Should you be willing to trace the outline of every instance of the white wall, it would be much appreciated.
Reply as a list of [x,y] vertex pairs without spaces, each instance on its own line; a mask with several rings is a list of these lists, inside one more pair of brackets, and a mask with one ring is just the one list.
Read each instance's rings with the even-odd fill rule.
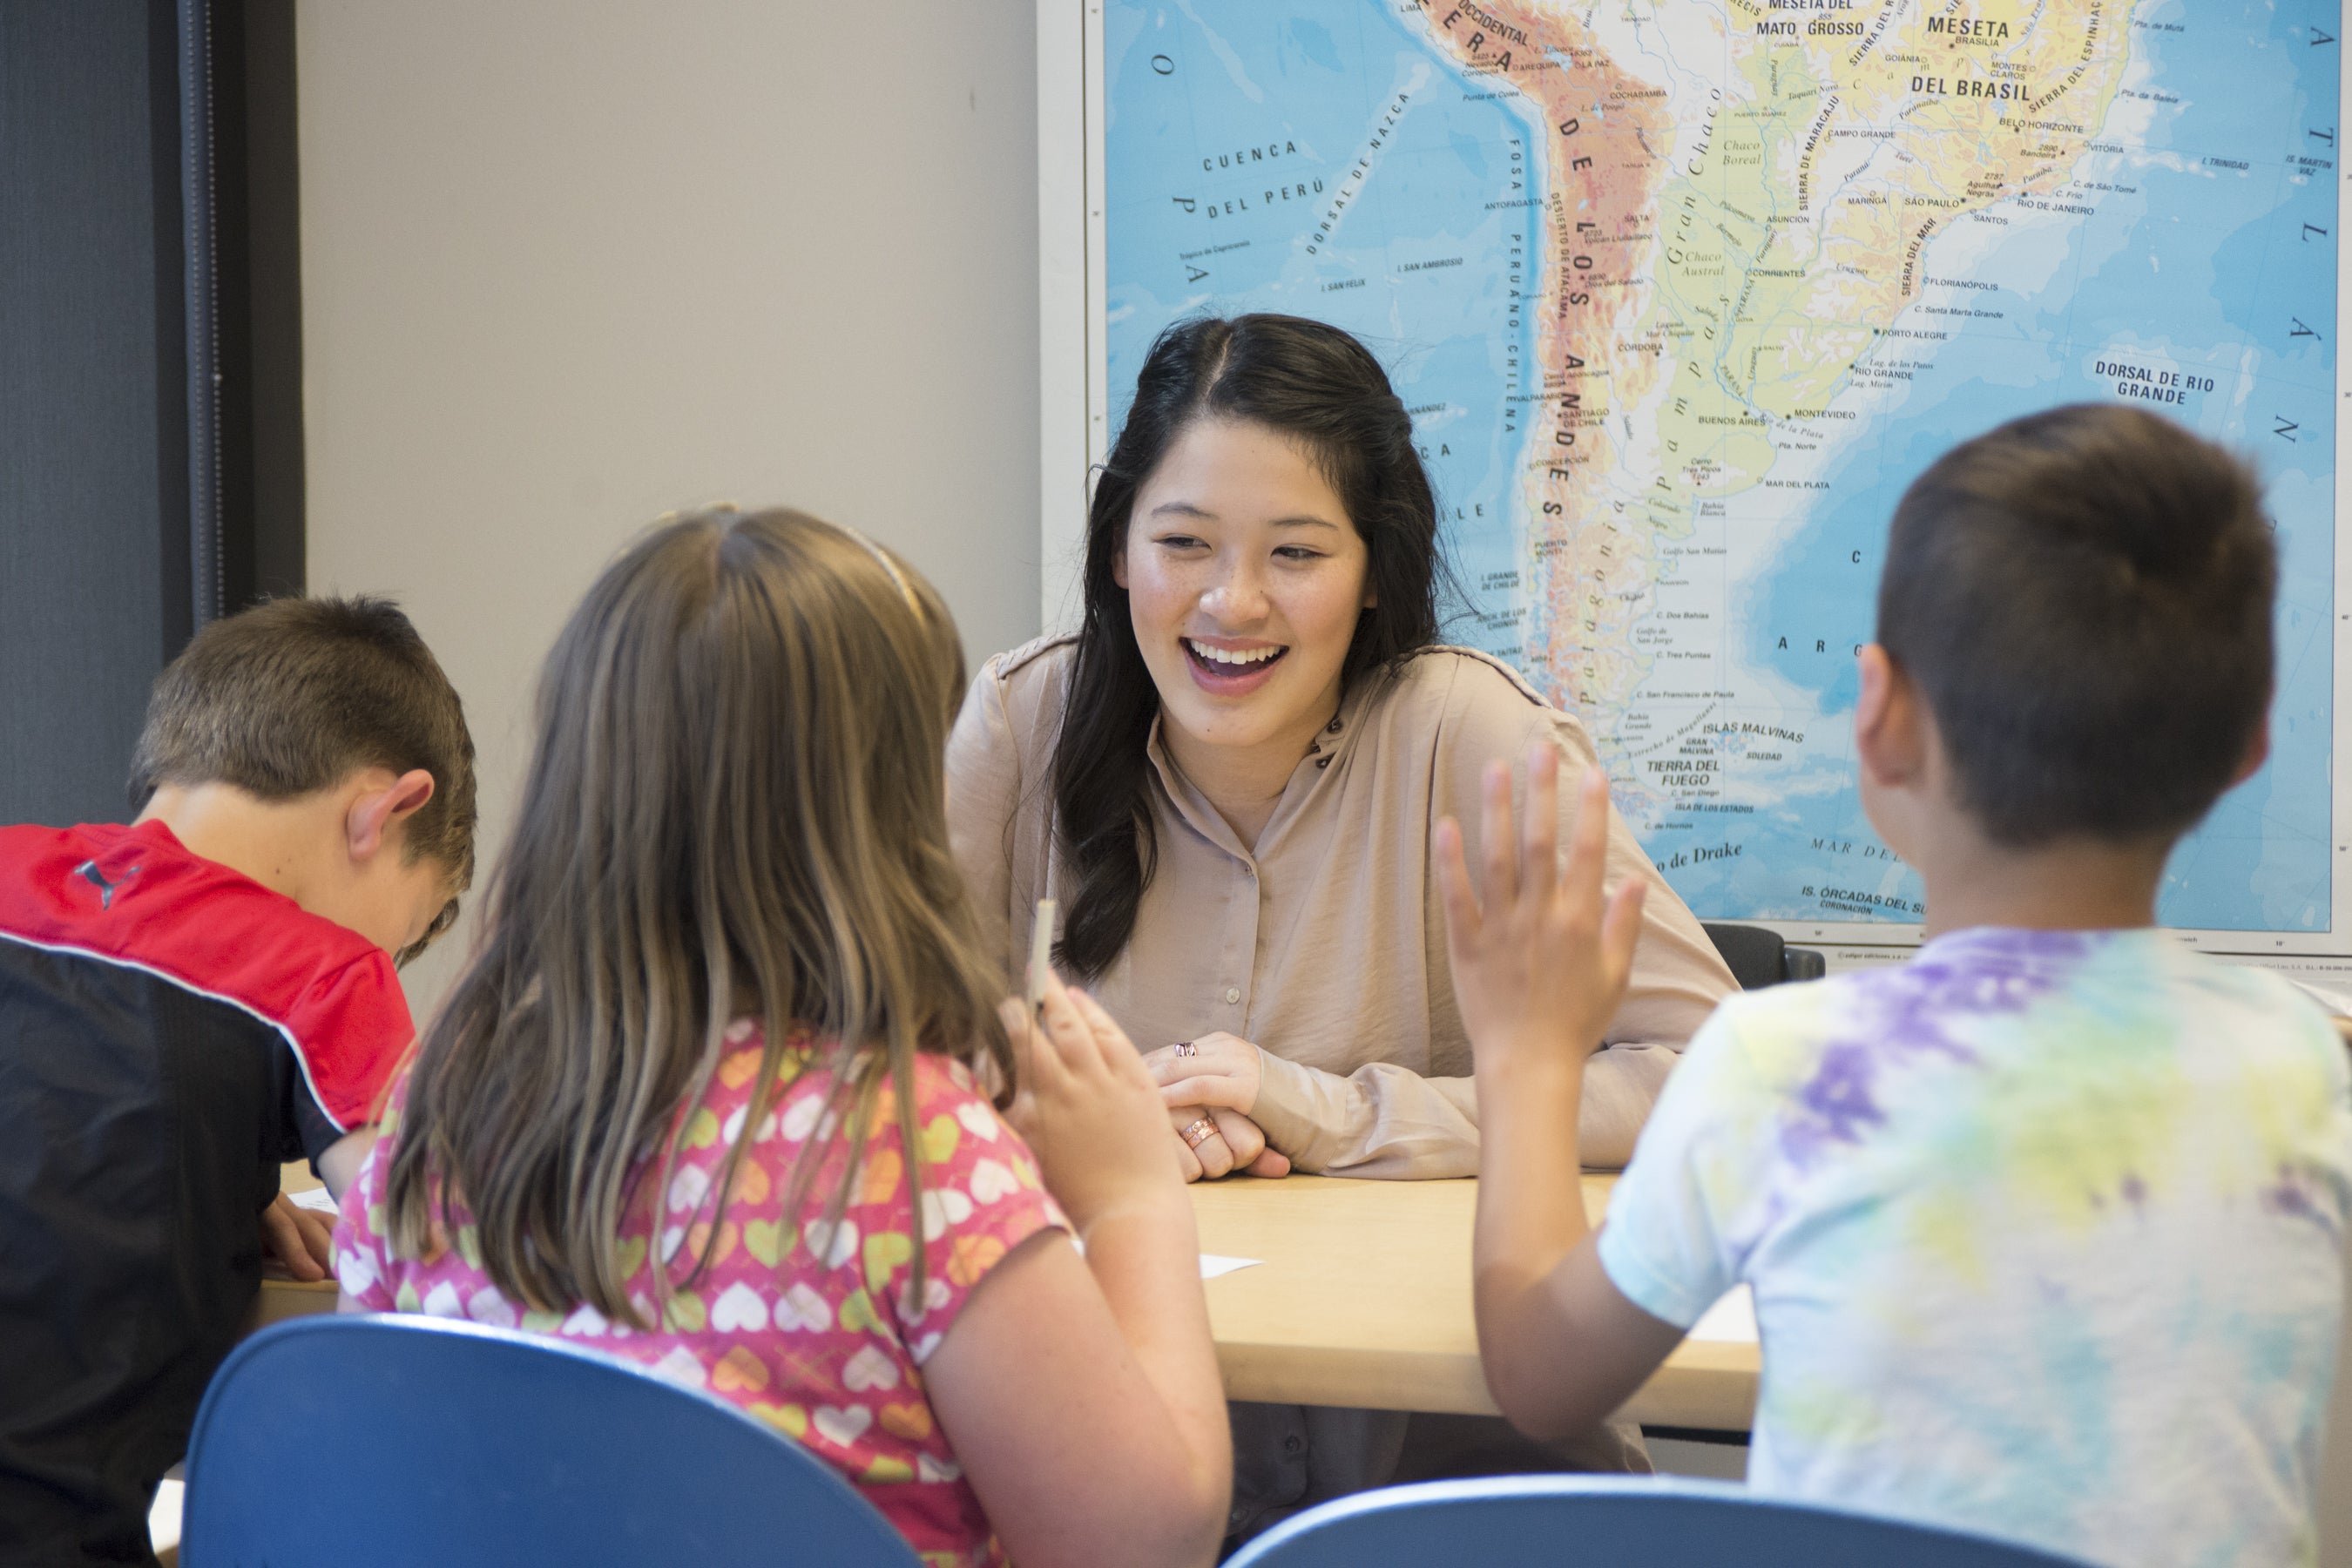
[[[398,595],[462,691],[482,759],[485,863],[499,851],[519,778],[530,684],[562,616],[614,548],[663,510],[712,500],[791,503],[859,527],[906,552],[950,599],[975,660],[1037,632],[1039,521],[1035,20],[1025,0],[908,0],[882,9],[794,0],[300,0],[299,17],[310,586]],[[445,985],[463,930],[409,976],[420,1014]]]

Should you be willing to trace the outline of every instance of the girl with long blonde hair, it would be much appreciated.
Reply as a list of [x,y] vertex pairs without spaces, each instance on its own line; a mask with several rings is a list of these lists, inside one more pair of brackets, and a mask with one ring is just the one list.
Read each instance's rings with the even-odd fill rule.
[[[1186,1563],[1213,1556],[1230,1484],[1230,1447],[1195,1259],[1196,1237],[1156,1092],[1133,1047],[1089,997],[1049,983],[1039,1022],[1001,995],[948,845],[941,756],[964,677],[957,633],[937,593],[901,560],[856,533],[795,512],[715,510],[660,525],[609,566],[565,626],[544,670],[520,819],[492,884],[475,954],[432,1026],[335,1237],[344,1308],[457,1315],[586,1342],[732,1400],[845,1471],[933,1563]],[[1018,1083],[1007,1121],[987,1087]]]

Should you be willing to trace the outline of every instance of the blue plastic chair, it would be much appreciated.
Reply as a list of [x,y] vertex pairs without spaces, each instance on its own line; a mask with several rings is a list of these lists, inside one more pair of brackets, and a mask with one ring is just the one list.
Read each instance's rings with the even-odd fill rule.
[[1679,1479],[1540,1475],[1422,1483],[1357,1494],[1305,1511],[1262,1534],[1227,1562],[1224,1568],[1437,1568],[1466,1563],[1484,1568],[1562,1568],[1571,1564],[1639,1564],[1643,1568],[2084,1568],[2076,1561],[1993,1540],[1859,1513],[1759,1497],[1735,1484]]
[[919,1568],[909,1545],[842,1477],[791,1440],[730,1405],[631,1365],[554,1340],[468,1323],[396,1316],[314,1316],[273,1326],[241,1343],[208,1386],[190,1439],[181,1561],[188,1568],[334,1563],[345,1568],[413,1568],[418,1564],[550,1563],[573,1568],[692,1563],[700,1567]]

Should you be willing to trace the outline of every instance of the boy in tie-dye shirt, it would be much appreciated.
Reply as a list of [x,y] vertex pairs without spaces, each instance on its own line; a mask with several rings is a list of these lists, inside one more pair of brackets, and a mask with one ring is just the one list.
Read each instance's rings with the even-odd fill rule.
[[2315,1561],[2314,1491],[2343,1291],[2342,1229],[2352,1197],[2352,1074],[2329,1020],[2282,978],[2194,953],[2154,924],[2171,845],[2265,757],[2276,557],[2253,479],[2230,455],[2137,410],[2077,405],[2018,422],[1954,450],[1913,485],[1893,521],[1874,644],[1861,650],[1855,727],[1863,805],[1880,837],[1925,879],[1927,942],[1910,964],[1731,998],[1695,1038],[1651,1119],[1597,1239],[1560,1193],[1571,1182],[1578,1071],[1621,983],[1633,930],[1579,852],[1562,876],[1535,827],[1511,856],[1508,789],[1489,794],[1485,888],[1473,893],[1455,836],[1442,837],[1457,987],[1475,1047],[1483,1139],[1478,1305],[1489,1383],[1513,1421],[1542,1436],[1620,1403],[1724,1291],[1754,1287],[1764,1365],[1748,1479],[1759,1490],[1993,1534],[2100,1563],[2262,1565]]

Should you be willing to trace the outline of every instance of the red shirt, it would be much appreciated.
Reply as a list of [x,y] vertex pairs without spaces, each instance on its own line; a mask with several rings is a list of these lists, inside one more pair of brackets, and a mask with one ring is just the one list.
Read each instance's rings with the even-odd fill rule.
[[249,1317],[262,1267],[259,1214],[278,1192],[281,1162],[320,1154],[370,1114],[415,1033],[389,956],[362,937],[184,847],[161,822],[135,826],[0,826],[0,1556],[12,1561],[145,1560],[147,1502],[164,1470],[181,1457],[203,1389]]

